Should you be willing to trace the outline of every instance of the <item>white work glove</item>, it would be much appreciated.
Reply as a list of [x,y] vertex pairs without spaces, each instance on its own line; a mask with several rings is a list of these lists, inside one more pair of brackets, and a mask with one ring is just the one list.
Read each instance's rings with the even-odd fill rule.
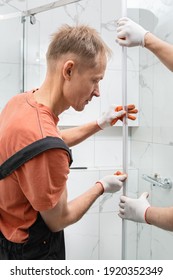
[[147,223],[146,218],[146,212],[150,205],[147,199],[147,197],[150,195],[146,192],[145,192],[137,199],[133,199],[125,196],[121,196],[119,206],[119,213],[118,215],[123,219],[131,220],[131,221],[143,223]]
[[122,188],[123,184],[122,182],[126,180],[127,176],[126,174],[123,174],[119,175],[108,175],[104,177],[96,183],[101,183],[101,184],[103,188],[103,192],[106,193],[114,193],[118,191]]
[[138,112],[138,110],[136,109],[134,104],[131,104],[127,105],[127,112],[124,109],[123,111],[123,106],[119,105],[112,104],[109,108],[109,110],[100,117],[97,121],[98,126],[102,129],[112,126],[119,120],[123,121],[123,119],[126,114],[127,113],[127,118],[131,120],[135,120],[136,118],[133,114],[139,113]]
[[145,36],[149,31],[146,30],[141,26],[130,19],[125,17],[124,18],[120,18],[117,23],[118,27],[117,28],[117,37],[116,42],[121,46],[132,47],[136,46],[140,46],[144,47],[145,46],[145,42],[144,38]]
[[113,104],[109,107],[109,108],[107,112],[103,113],[103,114],[97,121],[97,123],[101,129],[103,129],[107,127],[109,127],[116,123],[120,118],[126,115],[126,113],[123,109],[119,110],[120,106]]

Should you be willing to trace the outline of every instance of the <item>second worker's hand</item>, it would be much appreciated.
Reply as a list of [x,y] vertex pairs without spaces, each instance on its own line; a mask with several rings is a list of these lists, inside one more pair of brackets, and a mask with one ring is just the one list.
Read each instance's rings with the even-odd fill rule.
[[147,199],[149,195],[147,192],[144,192],[140,197],[136,199],[127,197],[128,196],[121,196],[119,206],[119,213],[118,215],[123,219],[131,220],[131,221],[143,223],[148,223],[146,219],[146,214],[147,210],[150,206],[150,205]]
[[125,17],[121,18],[117,21],[117,35],[116,42],[121,46],[129,47],[140,46],[144,47],[145,45],[145,36],[149,31],[146,30],[141,26],[129,18]]

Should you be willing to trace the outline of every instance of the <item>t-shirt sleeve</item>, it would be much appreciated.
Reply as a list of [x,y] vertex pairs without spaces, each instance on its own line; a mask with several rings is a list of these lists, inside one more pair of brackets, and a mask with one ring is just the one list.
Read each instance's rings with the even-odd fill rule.
[[69,172],[69,155],[65,150],[61,149],[52,149],[46,151],[30,160],[22,166],[15,172],[18,178],[21,189],[33,208],[37,211],[44,211],[53,208],[58,202],[61,195],[65,188]]

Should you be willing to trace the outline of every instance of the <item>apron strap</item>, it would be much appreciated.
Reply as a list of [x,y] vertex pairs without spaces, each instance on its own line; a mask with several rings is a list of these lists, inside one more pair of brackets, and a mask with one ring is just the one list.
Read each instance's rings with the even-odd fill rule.
[[38,140],[30,144],[17,152],[5,161],[0,167],[0,180],[3,179],[8,176],[25,163],[34,157],[49,149],[61,149],[65,150],[69,154],[70,160],[69,167],[73,162],[71,150],[69,148],[61,138],[48,136],[46,137]]

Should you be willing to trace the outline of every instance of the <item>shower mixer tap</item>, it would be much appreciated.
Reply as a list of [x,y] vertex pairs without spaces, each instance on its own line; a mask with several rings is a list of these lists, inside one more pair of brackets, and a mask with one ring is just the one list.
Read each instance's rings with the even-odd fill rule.
[[172,180],[169,178],[163,177],[165,178],[161,177],[160,176],[160,175],[156,173],[155,173],[153,177],[146,174],[143,174],[142,177],[144,180],[149,182],[152,183],[153,186],[157,186],[165,189],[171,189],[172,187]]

